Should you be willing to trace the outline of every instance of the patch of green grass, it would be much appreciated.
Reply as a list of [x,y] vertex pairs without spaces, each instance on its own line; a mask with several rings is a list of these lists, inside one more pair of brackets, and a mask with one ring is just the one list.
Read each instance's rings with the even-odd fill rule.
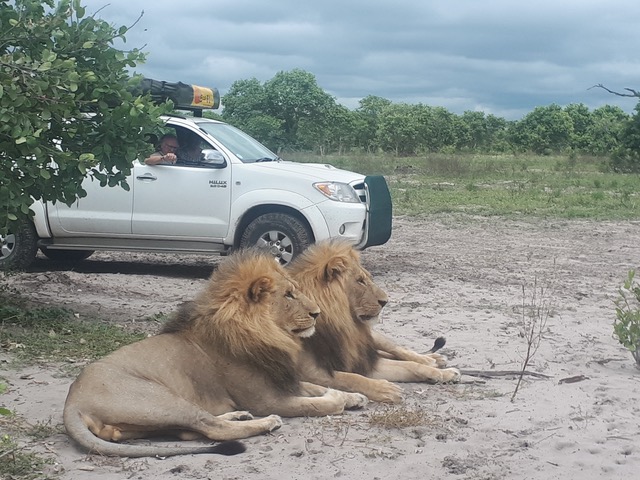
[[24,437],[28,437],[34,441],[42,441],[56,434],[65,432],[62,424],[53,426],[51,417],[47,422],[38,422],[34,424],[29,423],[25,418],[15,413],[10,412],[9,414],[0,417],[0,426],[4,432],[10,435]]
[[27,447],[19,445],[13,438],[6,434],[0,436],[0,478],[20,480],[30,480],[55,478],[44,472],[44,467],[48,464],[54,463],[52,459],[42,457],[35,453],[29,451]]
[[30,308],[18,303],[5,302],[0,305],[0,349],[11,352],[19,363],[35,363],[43,361],[64,362],[79,362],[93,360],[104,356],[122,346],[144,338],[146,334],[128,332],[118,326],[105,323],[82,321],[78,319],[69,310],[58,308]]
[[166,323],[171,317],[171,313],[159,312],[145,317],[144,321],[153,322],[157,323],[158,324],[162,324]]
[[394,215],[416,215],[460,212],[490,216],[530,216],[564,218],[607,219],[639,219],[640,213],[640,175],[606,172],[606,158],[567,156],[446,154],[431,154],[421,157],[400,158],[388,156],[358,155],[337,157],[333,156],[323,157],[308,155],[302,157],[303,161],[325,163],[366,174],[382,174],[387,178],[394,204]]

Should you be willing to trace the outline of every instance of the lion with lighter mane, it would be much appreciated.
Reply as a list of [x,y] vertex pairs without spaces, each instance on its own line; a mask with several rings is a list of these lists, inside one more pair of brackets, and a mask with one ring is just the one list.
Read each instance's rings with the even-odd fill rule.
[[[191,302],[187,303],[159,334],[123,347],[104,358],[88,365],[70,387],[64,409],[64,423],[69,435],[90,452],[106,455],[135,457],[206,453],[235,454],[245,449],[235,440],[273,431],[283,425],[280,416],[313,416],[341,414],[345,408],[358,408],[366,405],[367,399],[362,394],[347,393],[301,381],[296,370],[302,339],[313,334],[319,310],[316,304],[301,292],[285,271],[271,256],[253,251],[245,251],[227,257],[212,275],[204,290]],[[232,441],[213,446],[170,446],[121,444],[113,442],[159,435],[172,435],[184,440]],[[252,414],[265,417],[253,419]]]
[[460,381],[460,371],[454,368],[444,368],[446,358],[436,353],[420,354],[399,346],[372,328],[378,320],[381,311],[388,301],[386,293],[374,283],[371,275],[361,264],[359,255],[352,245],[338,240],[322,241],[311,246],[289,264],[287,268],[304,293],[319,305],[321,312],[316,323],[316,334],[303,340],[304,353],[301,357],[301,374],[305,380],[343,390],[363,393],[371,400],[394,403],[401,401],[401,388],[393,382],[419,382],[440,383]]

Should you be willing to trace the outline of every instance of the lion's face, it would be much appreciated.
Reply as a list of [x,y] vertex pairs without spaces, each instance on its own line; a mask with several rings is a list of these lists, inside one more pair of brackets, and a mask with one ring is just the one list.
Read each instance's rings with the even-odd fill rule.
[[388,302],[387,294],[378,286],[374,282],[370,273],[359,265],[352,265],[344,280],[352,318],[363,323],[377,323],[382,309]]
[[350,243],[342,241],[326,241],[317,243],[309,247],[288,266],[288,270],[292,272],[293,278],[301,284],[303,289],[314,297],[322,307],[324,319],[334,324],[341,322],[348,313],[355,322],[362,322],[363,324],[376,323],[383,307],[388,303],[387,295],[373,280],[371,275],[361,264],[359,254]]
[[282,276],[277,281],[273,294],[274,310],[278,312],[285,312],[276,318],[276,321],[280,327],[291,335],[303,338],[311,336],[315,331],[315,326],[316,320],[320,312],[318,305],[300,291],[295,283],[286,277]]

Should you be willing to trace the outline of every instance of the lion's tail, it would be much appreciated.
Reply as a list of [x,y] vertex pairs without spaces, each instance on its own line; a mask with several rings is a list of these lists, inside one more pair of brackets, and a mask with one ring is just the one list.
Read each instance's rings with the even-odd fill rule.
[[68,435],[91,453],[95,453],[107,456],[138,457],[154,456],[163,457],[188,454],[210,454],[235,455],[245,451],[246,447],[240,441],[226,441],[216,445],[202,446],[174,446],[132,445],[112,443],[96,437],[87,427],[82,419],[80,411],[72,407],[65,406],[64,413],[64,422]]
[[428,353],[433,353],[442,348],[446,344],[446,340],[445,337],[437,337],[432,348],[430,349]]

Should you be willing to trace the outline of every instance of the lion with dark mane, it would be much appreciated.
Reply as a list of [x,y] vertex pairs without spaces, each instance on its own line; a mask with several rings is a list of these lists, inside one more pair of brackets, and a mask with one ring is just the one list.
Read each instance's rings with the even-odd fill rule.
[[[212,275],[205,289],[166,324],[161,333],[123,347],[104,358],[87,366],[71,386],[64,407],[64,421],[68,434],[87,450],[98,454],[135,457],[206,453],[235,454],[245,449],[235,440],[272,431],[283,425],[280,416],[313,416],[341,414],[345,408],[359,408],[368,402],[363,395],[343,392],[301,381],[296,371],[302,338],[313,334],[319,311],[317,305],[298,290],[296,284],[270,255],[247,251],[228,256]],[[172,435],[184,440],[208,439],[218,441],[232,441],[213,446],[168,446],[119,444],[114,442],[158,435]],[[254,419],[252,414],[266,417]]]
[[311,246],[289,264],[287,268],[304,293],[319,305],[321,312],[316,323],[316,334],[303,340],[304,354],[301,358],[301,374],[305,380],[343,390],[363,393],[371,400],[395,403],[401,400],[401,388],[392,382],[422,382],[439,383],[460,381],[460,371],[454,368],[444,368],[446,358],[436,353],[420,354],[399,346],[372,328],[388,299],[386,293],[374,283],[371,274],[361,265],[359,253],[350,244],[336,240],[320,242]]

